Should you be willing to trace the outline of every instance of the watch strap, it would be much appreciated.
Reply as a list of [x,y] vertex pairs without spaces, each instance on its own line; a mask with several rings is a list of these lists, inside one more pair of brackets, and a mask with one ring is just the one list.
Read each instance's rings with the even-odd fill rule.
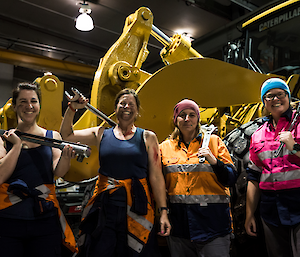
[[168,215],[169,213],[169,208],[167,207],[159,207],[158,209],[158,213],[161,213],[163,211],[161,210],[166,210]]
[[296,143],[293,145],[293,150],[291,152],[292,154],[296,154],[299,150],[300,152],[300,144]]

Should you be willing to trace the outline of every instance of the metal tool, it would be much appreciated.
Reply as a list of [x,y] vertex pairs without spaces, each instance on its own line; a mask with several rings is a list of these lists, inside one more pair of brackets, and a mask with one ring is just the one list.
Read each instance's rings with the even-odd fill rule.
[[[291,131],[293,128],[298,118],[300,110],[300,103],[299,103],[294,117],[291,124],[290,125],[288,131]],[[276,159],[279,155],[284,145],[283,141],[282,143],[281,141],[280,145],[277,150],[275,150],[274,156]]]
[[[200,128],[203,130],[205,130],[203,139],[202,143],[201,148],[207,148],[209,145],[210,138],[212,133],[218,128],[212,124],[213,125],[207,126],[209,125],[205,125]],[[203,163],[205,161],[205,157],[204,156],[200,156],[202,157],[199,157],[199,163]]]
[[[108,123],[110,126],[114,127],[118,124],[115,122],[102,112],[91,105],[92,104],[87,103],[87,104],[85,107],[85,108],[93,113],[104,121]],[[73,102],[78,101],[79,97],[83,97],[83,95],[80,91],[75,88],[71,88],[72,91],[74,92],[75,96],[71,96],[66,90],[65,93],[65,94],[68,99],[68,100]]]
[[[15,130],[17,131],[13,132],[20,138],[25,141],[32,142],[38,144],[44,145],[56,148],[58,148],[61,150],[65,147],[63,146],[69,145],[74,150],[77,157],[77,161],[82,162],[84,158],[88,158],[90,156],[91,152],[91,148],[87,145],[64,141],[35,135]],[[0,129],[0,136],[4,134],[7,130]]]

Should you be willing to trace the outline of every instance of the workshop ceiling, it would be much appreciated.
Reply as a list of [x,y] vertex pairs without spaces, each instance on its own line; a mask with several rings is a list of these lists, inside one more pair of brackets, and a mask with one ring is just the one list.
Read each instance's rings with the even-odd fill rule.
[[[269,3],[279,1],[253,0],[246,1],[240,0],[144,0],[96,0],[86,1],[92,9],[91,15],[94,21],[95,27],[92,31],[86,32],[79,31],[74,27],[75,19],[79,14],[80,0],[2,0],[0,11],[0,49],[11,50],[53,58],[60,60],[90,65],[97,67],[100,59],[121,35],[126,17],[133,13],[141,6],[149,7],[154,17],[154,25],[170,37],[177,32],[184,32],[196,40],[257,9]],[[163,46],[152,37],[148,46],[150,53],[143,66],[144,70],[152,72],[161,64],[159,52]]]

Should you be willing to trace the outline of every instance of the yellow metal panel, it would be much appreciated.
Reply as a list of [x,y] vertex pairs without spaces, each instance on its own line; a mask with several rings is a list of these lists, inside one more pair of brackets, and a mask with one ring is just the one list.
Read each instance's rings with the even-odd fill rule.
[[[128,87],[136,89],[150,74],[141,71],[140,69],[148,54],[147,46],[153,22],[153,16],[150,10],[145,7],[141,7],[133,14],[127,17],[122,35],[120,37],[112,46],[101,60],[94,78],[91,97],[90,101],[92,105],[98,108],[104,113],[108,115],[114,111],[114,99],[116,94],[123,88]],[[123,66],[127,71],[132,71],[134,74],[126,79],[126,76],[120,76],[120,70]]]
[[64,93],[64,83],[60,81],[57,77],[51,74],[45,74],[42,78],[38,78],[34,81],[40,85],[42,99],[41,100],[41,108],[39,117],[37,123],[42,127],[46,128],[50,130],[54,130],[59,131],[60,126],[62,119],[62,104]]
[[203,58],[204,57],[191,47],[191,43],[188,39],[181,35],[177,34],[171,38],[172,42],[161,51],[160,55],[164,62],[170,64],[177,62],[177,61],[191,58],[195,57],[199,58]]
[[141,127],[155,131],[160,142],[166,138],[173,131],[173,125],[172,118],[174,105],[182,99],[187,98],[195,100],[201,107],[225,107],[233,105],[240,105],[244,103],[251,103],[260,102],[260,87],[263,82],[271,76],[258,73],[238,66],[214,59],[206,58],[183,60],[163,68],[151,76],[137,91],[141,101],[141,117],[137,120],[136,124]]
[[[98,174],[99,163],[98,158],[98,152],[97,147],[93,146],[91,148],[91,154],[89,158],[84,158],[82,162],[78,162],[76,159],[72,159],[71,162],[71,167],[69,171],[64,177],[65,180],[75,182],[80,181],[94,177]],[[91,112],[87,110],[74,125],[74,130],[79,130],[91,127],[97,126],[97,119],[96,115]]]
[[72,159],[71,162],[71,167],[67,174],[64,177],[65,180],[73,182],[76,182],[91,178],[92,178],[98,175],[99,162],[98,157],[98,152],[97,147],[93,146],[90,148],[92,149],[92,153],[90,157],[88,158],[84,158],[82,162],[78,162],[76,159]]

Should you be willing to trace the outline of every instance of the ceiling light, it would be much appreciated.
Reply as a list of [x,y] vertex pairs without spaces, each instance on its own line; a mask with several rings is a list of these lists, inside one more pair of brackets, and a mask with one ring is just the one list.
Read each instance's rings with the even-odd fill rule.
[[177,29],[175,32],[175,33],[183,36],[191,42],[194,41],[194,38],[192,34],[188,32],[185,32],[190,29]]
[[78,12],[82,13],[77,17],[75,26],[78,30],[83,31],[89,31],[93,29],[94,27],[93,20],[89,14],[91,13],[91,9],[88,4],[84,2],[79,4],[81,5],[81,7]]

